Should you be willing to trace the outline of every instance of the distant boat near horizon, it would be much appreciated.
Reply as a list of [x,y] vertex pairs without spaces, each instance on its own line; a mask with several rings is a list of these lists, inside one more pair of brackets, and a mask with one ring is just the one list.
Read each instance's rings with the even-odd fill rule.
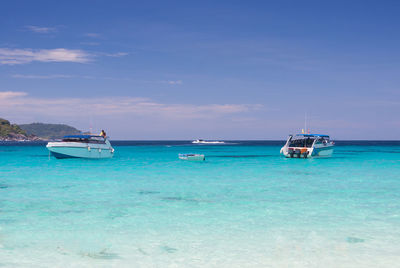
[[294,136],[290,134],[285,145],[281,148],[280,153],[288,158],[303,158],[324,157],[328,157],[332,156],[334,148],[334,142],[329,139],[331,138],[327,135],[321,134],[298,134]]
[[223,144],[226,142],[222,141],[207,141],[202,139],[198,139],[191,142],[194,144]]
[[110,143],[108,139],[102,136],[94,135],[70,135],[68,136],[64,136],[62,140],[54,142],[49,142],[46,146],[52,155],[59,159],[64,158],[91,158],[95,159],[102,158],[112,158],[114,154],[114,150]]

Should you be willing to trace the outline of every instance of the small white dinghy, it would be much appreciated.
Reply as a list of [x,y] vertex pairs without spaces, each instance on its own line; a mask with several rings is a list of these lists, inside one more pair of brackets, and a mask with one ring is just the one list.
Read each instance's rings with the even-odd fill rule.
[[202,154],[179,154],[179,159],[183,160],[196,161],[203,161],[205,160],[205,156]]

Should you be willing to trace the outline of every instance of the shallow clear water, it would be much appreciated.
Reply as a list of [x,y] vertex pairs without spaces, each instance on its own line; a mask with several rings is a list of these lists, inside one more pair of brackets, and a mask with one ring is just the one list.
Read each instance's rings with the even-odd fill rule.
[[[0,146],[0,266],[59,267],[335,267],[397,267],[400,261],[400,143],[347,142],[337,144],[333,158],[326,159],[286,159],[279,156],[280,142],[240,142],[228,145],[191,145],[186,142],[136,142],[132,143],[115,143],[116,153],[114,159],[94,160],[49,158],[45,146]],[[206,162],[186,162],[178,159],[178,153],[205,153]]]

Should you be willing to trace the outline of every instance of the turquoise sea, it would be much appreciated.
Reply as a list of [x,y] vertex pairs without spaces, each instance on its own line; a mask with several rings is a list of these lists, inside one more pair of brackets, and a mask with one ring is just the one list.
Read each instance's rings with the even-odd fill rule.
[[[56,159],[49,156],[44,144],[19,143],[0,146],[0,267],[400,267],[400,142],[338,142],[332,159],[286,159],[279,156],[279,151],[284,142],[260,142],[242,141],[213,146],[195,145],[183,141],[171,142],[113,142],[116,152],[114,158],[101,160],[73,159]],[[186,162],[178,159],[178,153],[205,153],[205,162]]]

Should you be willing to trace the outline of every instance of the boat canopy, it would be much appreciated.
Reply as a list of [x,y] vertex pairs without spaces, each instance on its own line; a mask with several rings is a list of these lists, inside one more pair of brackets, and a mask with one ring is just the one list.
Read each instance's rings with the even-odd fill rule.
[[319,134],[296,134],[296,136],[311,137],[318,137],[329,138],[329,135]]
[[329,138],[330,139],[328,135],[318,134],[297,134],[294,136],[290,136],[288,140],[288,146],[291,147],[304,147],[311,148],[313,145],[315,140],[317,143],[324,142],[329,142]]

